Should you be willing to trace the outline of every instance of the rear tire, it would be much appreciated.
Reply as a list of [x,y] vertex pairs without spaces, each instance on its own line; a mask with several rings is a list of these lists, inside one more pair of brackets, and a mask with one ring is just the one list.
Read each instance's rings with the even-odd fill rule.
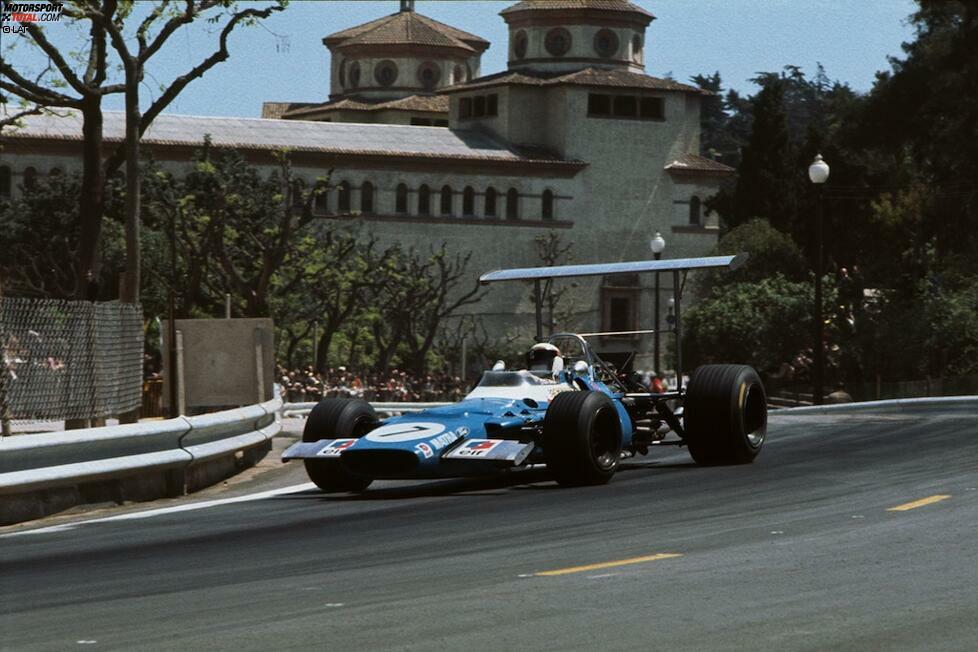
[[557,394],[549,405],[543,426],[543,444],[547,466],[561,486],[576,486],[604,484],[610,481],[618,467],[621,455],[621,426],[617,412],[610,398],[603,393],[592,391],[576,391]]
[[[324,439],[351,438],[360,438],[376,427],[378,420],[375,410],[365,401],[357,399],[342,399],[328,398],[320,401],[311,412],[303,429],[302,442],[314,442]],[[304,463],[309,478],[324,492],[364,491],[371,483],[371,478],[352,473],[337,459],[325,459],[321,460],[305,459]]]
[[697,463],[703,465],[743,464],[752,462],[760,451],[766,435],[767,419],[766,392],[758,375],[753,368],[743,365],[716,364],[698,367],[691,378],[684,402],[683,414],[685,438],[690,454]]

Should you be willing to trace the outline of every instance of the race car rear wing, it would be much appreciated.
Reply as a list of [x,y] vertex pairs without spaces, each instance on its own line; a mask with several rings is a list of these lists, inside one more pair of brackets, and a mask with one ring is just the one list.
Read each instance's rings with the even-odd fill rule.
[[[749,256],[745,251],[734,256],[718,256],[678,259],[629,261],[624,262],[524,268],[491,271],[482,275],[478,281],[483,284],[505,281],[534,281],[536,315],[536,336],[538,341],[543,341],[542,282],[552,283],[553,279],[590,276],[604,276],[624,274],[672,272],[673,276],[674,319],[673,326],[660,332],[674,332],[677,341],[677,368],[682,372],[681,348],[678,344],[681,338],[681,298],[687,272],[695,269],[726,268],[732,271],[742,266]],[[592,336],[655,333],[655,329],[639,331],[591,333],[585,335]]]
[[651,272],[686,271],[694,269],[719,268],[738,269],[746,260],[749,254],[741,253],[735,256],[719,256],[679,259],[634,261],[626,262],[572,265],[496,270],[482,275],[479,280],[482,284],[503,281],[526,280],[540,281],[555,278],[591,276]]

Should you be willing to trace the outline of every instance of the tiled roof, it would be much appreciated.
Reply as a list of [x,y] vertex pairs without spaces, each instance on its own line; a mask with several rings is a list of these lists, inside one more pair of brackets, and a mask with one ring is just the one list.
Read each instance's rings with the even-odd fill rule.
[[398,13],[358,26],[329,35],[323,41],[330,46],[411,44],[416,45],[450,47],[480,53],[489,47],[489,42],[479,37],[455,28],[412,11],[403,11]]
[[523,0],[502,11],[500,15],[506,15],[531,10],[557,10],[580,9],[623,11],[638,12],[654,19],[652,14],[639,6],[624,0]]
[[544,86],[565,85],[596,86],[686,92],[700,94],[708,94],[708,92],[693,86],[666,79],[657,78],[642,74],[618,70],[610,70],[594,68],[587,68],[571,72],[540,72],[527,70],[517,71],[507,71],[475,79],[467,83],[453,86],[444,91],[455,92],[500,85],[521,85]]
[[275,119],[280,118],[285,114],[292,111],[312,106],[316,106],[316,103],[277,102],[264,102],[262,105],[262,118],[269,119]]
[[371,101],[355,97],[341,99],[336,101],[319,104],[310,104],[298,105],[283,112],[278,117],[292,118],[332,111],[343,110],[366,111],[398,110],[422,112],[430,112],[449,113],[449,98],[441,95],[412,95],[407,97],[394,100],[382,101]]
[[735,168],[726,165],[715,160],[691,153],[687,153],[681,155],[663,168],[667,171],[697,173],[703,173],[723,175],[734,174]]
[[381,105],[376,110],[386,109],[437,112],[443,112],[447,113],[449,110],[449,98],[442,95],[413,95],[407,97],[385,103]]
[[[200,146],[208,135],[214,146],[267,151],[286,149],[297,152],[462,160],[580,166],[584,162],[563,160],[553,154],[537,150],[529,154],[500,142],[483,132],[419,126],[322,122],[225,117],[205,117],[164,114],[157,117],[141,139],[145,145]],[[72,141],[82,140],[82,119],[79,111],[65,110],[64,116],[40,115],[24,117],[22,128],[4,130],[2,139],[10,141],[27,138]],[[104,140],[108,143],[122,142],[125,134],[125,113],[106,111],[104,115]]]

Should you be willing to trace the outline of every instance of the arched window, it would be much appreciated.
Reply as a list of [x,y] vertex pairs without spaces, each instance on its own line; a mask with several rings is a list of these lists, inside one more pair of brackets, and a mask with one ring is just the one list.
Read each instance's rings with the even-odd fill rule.
[[446,185],[441,188],[440,209],[441,215],[446,216],[452,215],[453,209],[453,192],[451,186]]
[[700,225],[701,221],[701,201],[698,196],[694,196],[690,199],[689,208],[689,225]]
[[430,202],[430,189],[426,184],[422,184],[419,189],[418,194],[418,215],[430,215],[431,211]]
[[408,210],[408,189],[406,184],[400,182],[396,189],[396,202],[395,209],[398,214],[407,214]]
[[633,60],[638,63],[643,63],[643,42],[642,37],[638,34],[634,34],[632,41],[632,52]]
[[519,213],[518,206],[519,196],[518,192],[515,188],[511,188],[507,193],[506,204],[506,215],[507,219],[512,219],[514,220],[519,218]]
[[297,179],[292,182],[292,207],[297,210],[303,206],[303,192],[304,184],[301,180]]
[[554,193],[548,189],[544,191],[542,198],[542,217],[546,220],[552,220],[554,217]]
[[12,174],[10,166],[0,166],[0,198],[11,198],[11,178]]
[[367,181],[361,185],[361,212],[365,214],[374,214],[374,188],[371,182]]
[[351,191],[350,184],[346,181],[341,181],[337,188],[338,200],[338,204],[337,211],[342,214],[351,212]]
[[31,191],[35,188],[37,175],[35,167],[26,167],[23,173],[23,186],[26,191]]
[[488,217],[496,217],[496,196],[497,194],[494,188],[490,186],[485,192],[485,215]]
[[316,214],[328,214],[328,193],[324,188],[315,195],[313,209]]
[[462,211],[464,216],[474,216],[474,208],[475,194],[474,189],[470,186],[466,186],[463,192],[463,209]]

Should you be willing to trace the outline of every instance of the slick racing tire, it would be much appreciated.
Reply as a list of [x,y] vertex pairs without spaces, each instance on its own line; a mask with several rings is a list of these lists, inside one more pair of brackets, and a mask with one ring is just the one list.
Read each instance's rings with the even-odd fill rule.
[[685,440],[693,460],[702,465],[744,464],[752,462],[762,448],[766,436],[767,420],[766,392],[758,375],[752,367],[742,365],[715,364],[698,367],[691,378],[685,398],[683,409]]
[[557,394],[549,405],[543,424],[543,442],[546,465],[561,486],[576,486],[604,484],[610,481],[618,468],[622,446],[621,424],[615,407],[608,395],[593,391],[576,391]]
[[[328,398],[320,401],[312,410],[305,425],[302,436],[302,442],[314,442],[324,439],[349,438],[360,438],[376,427],[378,420],[374,409],[365,401],[357,399],[342,399]],[[320,460],[304,459],[305,467],[310,479],[324,492],[364,491],[371,483],[373,479],[352,473],[337,459]]]

